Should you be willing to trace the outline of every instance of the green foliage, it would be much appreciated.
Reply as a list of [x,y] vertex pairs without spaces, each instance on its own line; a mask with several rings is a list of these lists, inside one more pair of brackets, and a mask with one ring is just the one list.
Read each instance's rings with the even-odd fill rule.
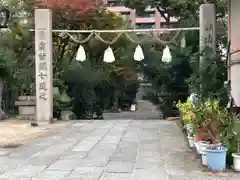
[[[155,50],[149,50],[146,54],[146,58],[144,62],[143,70],[148,79],[150,80],[153,85],[153,87],[158,93],[162,99],[162,103],[160,103],[160,109],[168,116],[173,115],[173,109],[172,109],[174,102],[178,102],[179,100],[183,102],[186,100],[188,95],[192,92],[199,94],[202,98],[206,100],[210,98],[218,99],[223,107],[228,101],[227,91],[224,86],[224,82],[227,78],[227,71],[225,62],[220,55],[213,55],[209,52],[202,61],[200,66],[198,49],[194,45],[187,48],[180,48],[176,46],[170,46],[171,50],[172,58],[172,62],[166,64],[161,61],[161,53]],[[193,44],[195,43],[190,37],[194,34],[190,34],[187,37],[187,41]]]
[[139,84],[134,76],[136,76],[134,70],[132,75],[132,68],[129,69],[129,67],[121,65],[117,62],[111,65],[103,64],[96,65],[88,61],[81,63],[74,61],[65,71],[64,75],[64,79],[68,87],[69,94],[73,99],[73,110],[76,115],[78,119],[87,118],[90,114],[90,118],[95,112],[97,115],[101,115],[104,109],[111,109],[116,105],[115,109],[122,107],[127,104],[131,104],[134,100]]
[[[75,43],[69,38],[65,38],[59,37],[59,34],[53,34],[53,86],[59,88],[61,94],[67,90],[73,101],[75,112],[79,113],[79,117],[83,117],[85,113],[93,113],[90,111],[103,111],[102,107],[111,108],[116,104],[120,105],[126,103],[128,104],[134,101],[139,84],[136,79],[135,64],[132,59],[132,53],[133,47],[128,43],[124,37],[120,38],[117,42],[112,45],[117,62],[110,65],[103,64],[103,51],[109,46],[94,38],[83,44],[87,54],[87,62],[83,63],[79,63],[75,61],[75,57],[79,44]],[[7,3],[11,12],[14,16],[10,23],[10,31],[1,32],[0,37],[0,51],[1,55],[0,62],[0,77],[4,77],[8,84],[18,87],[19,91],[25,94],[35,94],[35,74],[33,33],[28,31],[29,27],[33,27],[34,17],[33,15],[35,7],[35,2],[28,0],[24,0],[20,2],[17,0],[9,0]],[[102,5],[86,13],[79,13],[71,9],[53,9],[53,29],[118,29],[123,27],[123,19],[117,14],[106,10]],[[114,38],[116,34],[109,34],[101,33],[101,37],[108,41]],[[56,112],[59,111],[59,100],[54,97],[55,104],[54,108]],[[78,34],[74,35],[78,39],[84,39],[90,34]],[[28,24],[21,24],[26,17],[28,20]]]
[[196,113],[196,107],[190,100],[190,98],[188,98],[186,102],[183,102],[179,101],[177,105],[177,107],[179,110],[181,114],[181,119],[183,123],[183,124],[187,125],[185,124],[195,124],[196,122],[196,116],[195,111]]
[[[71,66],[67,69],[66,69],[64,77],[66,83],[67,83],[69,94],[73,99],[73,110],[76,115],[78,119],[85,118],[88,112],[92,112],[97,100],[97,95],[95,91],[95,88],[102,83],[103,84],[108,82],[108,74],[103,71],[101,70],[103,69],[96,69],[90,66],[89,62],[87,62],[82,65],[80,64],[69,65]],[[101,96],[105,101],[106,94],[105,97]],[[101,93],[100,91],[97,93]]]
[[152,84],[153,88],[159,95],[160,100],[161,98],[160,107],[161,111],[163,111],[164,116],[172,116],[176,113],[173,108],[174,102],[178,102],[179,100],[184,101],[187,99],[188,93],[188,84],[186,83],[186,79],[189,78],[192,71],[189,65],[189,54],[191,54],[191,49],[183,49],[176,46],[170,46],[171,50],[172,58],[172,62],[167,64],[161,61],[162,54],[161,49],[158,51],[152,48],[145,48],[145,59],[142,66],[143,71],[145,75]]
[[193,69],[193,72],[188,80],[189,86],[192,92],[194,92],[198,94],[202,99],[202,100],[210,98],[215,99],[219,99],[221,105],[226,106],[228,99],[227,89],[224,87],[224,83],[227,79],[227,69],[225,61],[223,60],[221,56],[216,54],[216,55],[209,52],[202,61],[200,64],[199,59],[199,53],[195,54],[190,61],[191,68]]
[[232,153],[239,153],[240,151],[240,119],[238,115],[230,113],[225,113],[224,115],[223,113],[222,124],[222,128],[221,126],[222,131],[221,135],[221,139],[224,145],[228,148],[227,157],[227,163],[228,165],[232,165],[233,164],[233,160]]
[[72,100],[67,94],[64,90],[62,93],[58,92],[59,93],[54,94],[53,103],[53,114],[54,118],[60,118],[61,114],[61,111],[64,110],[71,110],[72,108]]
[[[107,45],[95,39],[92,39],[83,45],[87,53],[87,62],[81,63],[77,63],[74,58],[79,44],[74,44],[69,38],[63,39],[55,37],[57,44],[55,53],[56,59],[54,68],[55,72],[54,79],[65,79],[65,82],[68,88],[69,95],[73,98],[73,110],[79,119],[84,118],[91,117],[95,111],[97,116],[101,115],[105,108],[111,108],[116,104],[117,108],[122,103],[135,97],[137,86],[135,86],[133,81],[129,82],[134,76],[134,64],[130,64],[132,60],[129,55],[129,48],[126,48],[127,42],[125,38],[120,38],[116,43],[112,45],[117,62],[113,64],[108,65],[103,62],[103,55],[104,51],[107,47]],[[114,13],[106,11],[105,9],[100,8],[98,11],[86,14],[77,15],[73,12],[62,18],[64,12],[56,10],[55,17],[59,21],[53,26],[57,26],[62,29],[79,29],[79,27],[83,27],[85,29],[112,29],[121,28],[123,24],[121,17]],[[101,37],[106,40],[110,40],[116,36],[115,34],[106,34],[102,33]],[[86,38],[84,34],[75,37],[82,39]],[[73,16],[73,18],[69,18],[69,16]]]
[[0,53],[2,58],[5,62],[5,69],[8,73],[4,72],[4,79],[7,81],[9,86],[15,86],[19,88],[19,92],[22,90],[26,92],[23,94],[31,94],[29,93],[36,90],[33,88],[34,84],[34,58],[33,54],[34,50],[33,42],[33,37],[28,30],[28,25],[22,23],[23,19],[19,18],[19,16],[23,9],[18,5],[19,1],[15,0],[11,0],[7,2],[8,8],[13,16],[9,22],[9,30],[2,30],[0,34]]
[[[137,10],[138,13],[143,13],[146,7],[150,7],[149,6],[157,8],[157,9],[168,25],[170,22],[170,17],[177,17],[181,20],[191,19],[192,18],[196,20],[198,19],[198,14],[200,5],[206,2],[203,0],[194,0],[196,1],[190,0],[124,0],[126,6]],[[208,3],[212,3],[216,5],[217,18],[221,18],[225,17],[227,10],[227,2],[224,0],[219,0],[217,1],[213,0],[209,0]]]
[[180,110],[182,121],[184,125],[191,123],[193,132],[195,134],[199,134],[202,141],[209,141],[212,143],[221,143],[228,149],[227,156],[227,164],[232,166],[233,162],[232,153],[239,152],[240,132],[240,117],[230,112],[225,108],[220,106],[220,102],[215,99],[208,99],[203,101],[199,101],[195,106],[188,100],[184,103],[178,103],[177,106]]
[[0,58],[0,78],[4,78],[5,79],[7,75],[9,72],[8,73],[8,68],[6,62],[6,61],[2,55]]

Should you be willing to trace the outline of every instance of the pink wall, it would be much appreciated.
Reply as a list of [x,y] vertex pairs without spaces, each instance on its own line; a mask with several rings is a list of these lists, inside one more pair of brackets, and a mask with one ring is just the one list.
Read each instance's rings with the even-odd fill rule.
[[240,68],[240,64],[238,63],[240,59],[240,52],[238,52],[236,53],[237,50],[240,50],[240,35],[239,31],[240,27],[240,19],[239,21],[240,13],[239,9],[240,7],[240,1],[238,0],[231,0],[229,6],[230,13],[229,14],[229,27],[228,25],[229,31],[228,33],[229,37],[230,42],[231,40],[231,44],[230,53],[236,52],[233,54],[231,54],[230,59],[230,63],[235,63],[229,67],[229,77],[231,80],[231,89],[232,89],[231,93],[234,99],[237,106],[240,106],[240,80],[239,76]]
[[136,23],[142,24],[147,23],[155,23],[155,28],[160,28],[161,26],[161,17],[158,11],[156,9],[155,13],[155,16],[151,17],[136,17],[136,13],[135,10],[122,6],[119,6],[115,7],[110,7],[106,8],[110,11],[111,11],[119,13],[124,13],[129,12],[130,14],[130,20],[132,21],[132,25],[135,26]]

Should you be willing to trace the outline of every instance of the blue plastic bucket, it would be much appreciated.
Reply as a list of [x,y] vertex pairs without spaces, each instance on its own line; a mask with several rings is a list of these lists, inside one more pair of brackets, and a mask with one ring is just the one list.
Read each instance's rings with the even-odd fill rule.
[[208,168],[209,170],[214,171],[220,171],[225,170],[226,166],[226,158],[227,148],[223,147],[210,147],[205,150],[207,158]]

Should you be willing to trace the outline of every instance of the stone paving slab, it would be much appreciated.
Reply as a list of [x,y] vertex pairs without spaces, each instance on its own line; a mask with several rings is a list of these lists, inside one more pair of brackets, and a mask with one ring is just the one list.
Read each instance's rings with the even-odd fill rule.
[[77,168],[66,177],[66,180],[98,180],[102,174],[104,169],[105,168],[95,167],[79,167]]
[[69,173],[70,175],[70,171],[66,171],[54,170],[45,170],[41,172],[37,177],[33,178],[33,180],[61,180],[65,179],[68,175]]
[[101,177],[100,180],[131,180],[132,176],[132,174],[130,173],[112,173],[104,172]]
[[194,180],[240,180],[240,175],[232,173],[223,173],[215,175],[204,172],[200,164],[200,160],[195,158],[194,154],[190,152],[182,133],[178,126],[173,122],[158,120],[131,120],[113,120],[77,121],[61,132],[42,138],[18,148],[7,154],[2,154],[0,158],[0,180],[98,180]]
[[157,169],[135,169],[133,173],[132,180],[161,180],[159,179],[163,180],[167,180],[167,175],[164,170],[165,169],[159,168],[155,168]]
[[1,179],[16,180],[30,180],[38,175],[38,173],[39,173],[47,167],[43,166],[38,166],[24,165],[26,166],[21,166],[16,169],[12,171],[10,171],[0,176],[0,179],[3,180]]
[[110,161],[107,165],[105,170],[106,172],[115,173],[132,173],[134,168],[134,164],[133,162],[123,161]]

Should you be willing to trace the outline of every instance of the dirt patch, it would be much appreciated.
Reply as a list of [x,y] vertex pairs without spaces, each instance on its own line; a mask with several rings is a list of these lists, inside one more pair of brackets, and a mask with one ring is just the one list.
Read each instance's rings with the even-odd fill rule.
[[30,121],[24,120],[18,120],[12,119],[14,120],[8,120],[0,122],[0,148],[15,148],[21,145],[26,143],[28,141],[37,138],[46,134],[46,133],[53,132],[62,128],[63,128],[72,123],[71,121],[57,121],[51,124],[40,125],[36,127],[31,127],[30,125]]
[[167,120],[172,121],[178,121],[182,119],[179,117],[168,117]]

